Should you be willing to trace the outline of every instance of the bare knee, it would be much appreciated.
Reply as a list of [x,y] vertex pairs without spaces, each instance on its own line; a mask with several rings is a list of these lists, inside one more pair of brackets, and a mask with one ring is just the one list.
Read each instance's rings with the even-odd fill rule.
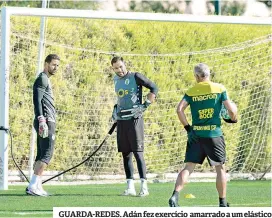
[[189,172],[190,175],[192,172],[193,172],[196,165],[196,164],[191,162],[187,162],[183,170],[184,172],[185,170]]
[[217,165],[219,166],[215,166],[216,171],[217,175],[221,177],[221,176],[225,176],[226,172],[225,167],[224,165]]
[[225,165],[223,164],[221,165],[219,165],[215,166],[216,172],[225,172]]
[[35,164],[34,170],[34,174],[37,175],[41,176],[44,170],[47,166],[47,163],[41,161],[37,161]]

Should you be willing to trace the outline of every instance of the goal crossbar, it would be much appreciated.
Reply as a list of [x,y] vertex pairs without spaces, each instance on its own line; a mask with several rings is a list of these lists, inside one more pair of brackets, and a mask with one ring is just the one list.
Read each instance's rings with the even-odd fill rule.
[[53,9],[33,8],[11,7],[3,7],[2,10],[8,15],[34,16],[58,17],[67,18],[72,16],[76,18],[102,19],[113,20],[127,20],[150,21],[173,22],[184,22],[201,23],[240,24],[270,25],[271,25],[271,19],[266,17],[257,17],[235,16],[220,16],[212,15],[200,16],[192,15],[176,14],[156,13],[134,12],[118,12],[104,11],[84,10],[62,9]]

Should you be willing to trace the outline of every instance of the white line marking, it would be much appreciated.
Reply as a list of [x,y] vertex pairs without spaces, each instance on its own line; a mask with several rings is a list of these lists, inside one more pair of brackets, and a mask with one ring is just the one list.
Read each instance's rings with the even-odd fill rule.
[[[235,204],[229,203],[230,205],[230,207],[236,206],[235,207],[243,206],[245,207],[255,205],[253,206],[259,205],[263,205],[270,204],[271,206],[271,202],[265,202],[263,203],[256,203],[240,204]],[[218,205],[193,205],[195,206],[191,206],[194,207],[218,207]],[[188,207],[187,205],[186,207]]]

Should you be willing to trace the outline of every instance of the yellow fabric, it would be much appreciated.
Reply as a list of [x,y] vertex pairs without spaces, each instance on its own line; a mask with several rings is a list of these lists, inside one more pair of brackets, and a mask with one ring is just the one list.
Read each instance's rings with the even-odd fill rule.
[[214,83],[210,81],[206,81],[204,82],[200,82],[198,83],[187,91],[186,94],[189,96],[194,96],[205,95],[213,93],[221,93],[225,91],[226,91],[226,89],[223,85],[218,83]]

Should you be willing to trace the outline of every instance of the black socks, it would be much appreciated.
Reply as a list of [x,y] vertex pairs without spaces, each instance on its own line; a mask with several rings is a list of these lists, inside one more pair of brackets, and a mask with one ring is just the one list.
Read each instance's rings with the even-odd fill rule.
[[178,199],[179,195],[179,192],[178,192],[174,190],[172,196],[173,196]]
[[219,206],[222,207],[227,207],[227,203],[226,198],[220,198],[219,196]]

